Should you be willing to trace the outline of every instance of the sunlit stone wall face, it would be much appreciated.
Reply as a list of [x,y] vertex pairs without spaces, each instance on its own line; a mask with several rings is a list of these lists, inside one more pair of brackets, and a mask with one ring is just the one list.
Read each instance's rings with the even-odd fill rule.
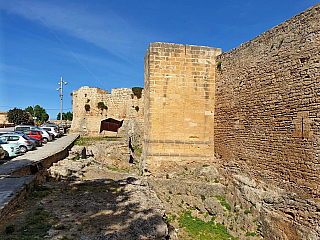
[[320,192],[320,164],[319,160],[320,142],[320,36],[320,5],[318,4],[313,7],[299,14],[232,50],[217,57],[217,61],[221,63],[222,72],[218,72],[216,79],[215,130],[215,153],[227,162],[235,161],[239,167],[249,167],[256,179],[268,179],[278,184],[320,198]]
[[[135,134],[143,136],[144,104],[144,93],[143,89],[141,99],[134,95],[131,88],[124,88],[112,89],[110,93],[106,90],[84,86],[73,92],[73,118],[71,131],[75,133],[80,133],[81,135],[94,136],[131,136]],[[104,131],[100,134],[100,122],[107,118],[112,118],[120,121],[124,120],[123,126],[119,129],[118,134]],[[98,103],[102,101],[107,108],[102,110],[98,108]],[[90,110],[86,112],[85,105],[90,105]]]
[[206,47],[176,44],[162,43],[152,43],[147,51],[145,59],[145,87],[146,91],[145,108],[145,143],[144,156],[147,171],[172,171],[174,167],[183,167],[192,162],[205,162],[213,159],[214,149],[214,106],[215,96],[214,96],[216,64],[215,57],[221,53],[221,49]]

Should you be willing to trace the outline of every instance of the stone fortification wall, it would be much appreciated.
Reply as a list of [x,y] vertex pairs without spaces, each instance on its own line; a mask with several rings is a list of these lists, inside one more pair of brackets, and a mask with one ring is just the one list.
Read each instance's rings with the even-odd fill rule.
[[[94,136],[115,136],[117,133],[103,131],[100,135],[100,121],[108,118],[112,118],[118,120],[124,120],[123,126],[118,130],[118,136],[130,136],[134,134],[143,135],[143,114],[144,110],[143,95],[143,89],[142,92],[142,97],[139,99],[135,96],[130,88],[126,88],[112,89],[110,95],[107,90],[106,90],[84,86],[76,91],[73,91],[73,118],[71,130],[73,132],[80,133],[81,135]],[[98,108],[98,102],[102,102],[109,108],[102,110]],[[90,105],[90,109],[88,112],[85,108],[86,104]],[[138,112],[136,107],[139,107]]]
[[147,171],[171,171],[173,167],[177,167],[188,162],[213,160],[214,146],[213,142],[214,138],[213,130],[214,116],[214,93],[216,56],[221,53],[221,49],[187,45],[163,43],[152,43],[147,51],[145,59],[145,87],[146,91],[145,104],[145,133],[143,159],[145,160]]
[[[221,64],[221,71],[217,71],[215,98],[215,122],[214,126],[215,144],[215,153],[225,171],[225,175],[231,177],[237,174],[246,174],[257,183],[268,182],[270,186],[277,186],[283,192],[287,191],[290,201],[283,198],[262,201],[260,211],[263,224],[264,236],[269,239],[319,239],[320,235],[319,225],[320,169],[319,155],[320,145],[320,70],[320,3],[311,8],[273,28],[250,41],[232,50],[217,57],[217,62]],[[257,191],[251,193],[250,200],[258,206],[259,195]],[[268,234],[266,225],[273,225]]]
[[310,194],[320,197],[319,176],[320,164],[318,158],[320,147],[320,86],[319,58],[320,50],[320,4],[290,19],[233,50],[218,56],[217,61],[221,63],[221,72],[217,73],[216,86],[215,125],[215,150],[216,154],[227,160],[235,160],[239,163],[247,165],[255,172],[257,177],[263,172],[272,179],[290,184],[297,184]]
[[0,112],[0,124],[4,124],[8,123],[7,116],[7,112]]

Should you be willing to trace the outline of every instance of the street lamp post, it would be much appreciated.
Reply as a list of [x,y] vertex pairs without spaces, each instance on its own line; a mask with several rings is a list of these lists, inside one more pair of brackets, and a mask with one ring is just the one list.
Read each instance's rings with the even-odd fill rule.
[[61,76],[61,81],[57,84],[61,86],[57,89],[57,91],[61,90],[60,99],[61,97],[61,105],[60,120],[60,125],[62,128],[62,118],[63,102],[63,84],[67,85],[67,82],[63,81],[63,79]]

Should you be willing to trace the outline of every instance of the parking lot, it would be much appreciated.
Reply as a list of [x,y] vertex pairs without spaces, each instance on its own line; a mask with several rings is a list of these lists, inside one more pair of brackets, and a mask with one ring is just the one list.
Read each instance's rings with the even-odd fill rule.
[[7,175],[18,169],[30,164],[37,162],[61,151],[67,146],[75,140],[78,136],[77,134],[66,134],[61,137],[54,140],[45,144],[44,143],[42,147],[37,147],[36,149],[29,151],[20,156],[12,158],[6,159],[1,160],[0,171],[0,176],[3,175]]

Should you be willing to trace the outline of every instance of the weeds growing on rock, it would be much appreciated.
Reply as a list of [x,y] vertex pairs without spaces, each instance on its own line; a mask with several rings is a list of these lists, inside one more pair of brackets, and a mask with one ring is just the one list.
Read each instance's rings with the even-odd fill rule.
[[246,232],[246,236],[255,236],[257,234],[254,232]]
[[226,199],[221,196],[218,195],[214,196],[214,197],[219,200],[220,204],[225,207],[228,211],[231,211],[231,207],[230,206],[225,200]]
[[245,210],[244,213],[247,214],[251,213],[251,211],[249,210]]
[[179,221],[179,225],[181,228],[185,228],[186,230],[190,235],[193,239],[209,240],[214,239],[230,239],[234,240],[237,239],[230,235],[227,231],[226,227],[219,223],[215,224],[214,220],[216,219],[213,216],[210,222],[205,222],[200,219],[196,217],[192,217],[191,212],[189,211],[185,211],[184,213],[183,211],[178,221]]

